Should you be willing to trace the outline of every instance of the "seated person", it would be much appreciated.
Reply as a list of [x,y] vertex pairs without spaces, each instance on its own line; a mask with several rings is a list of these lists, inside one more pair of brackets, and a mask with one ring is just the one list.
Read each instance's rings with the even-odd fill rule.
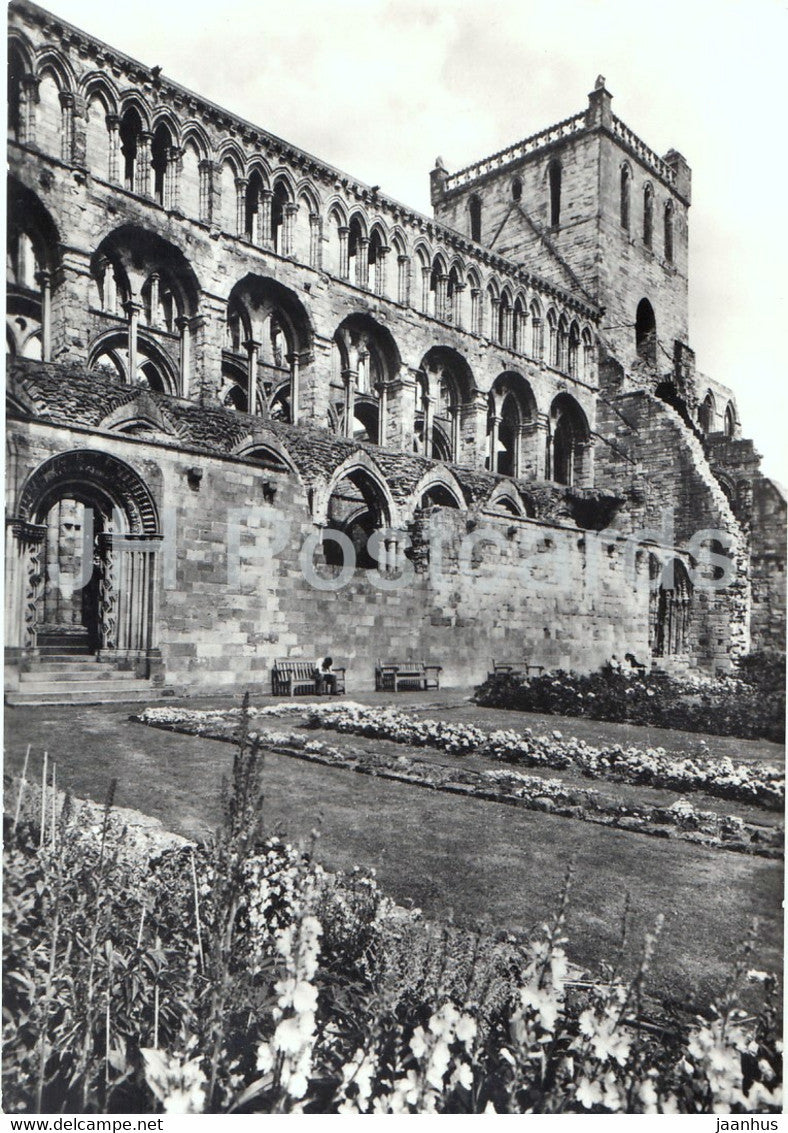
[[322,695],[324,691],[331,695],[336,694],[336,677],[332,670],[333,659],[329,656],[321,659],[317,659],[315,663],[315,675],[317,694]]

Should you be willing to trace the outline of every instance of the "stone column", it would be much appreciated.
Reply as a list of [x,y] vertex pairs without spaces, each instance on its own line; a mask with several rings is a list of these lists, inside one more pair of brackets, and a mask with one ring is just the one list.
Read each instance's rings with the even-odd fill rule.
[[452,299],[452,309],[450,313],[450,319],[457,328],[463,329],[465,325],[465,320],[463,317],[463,294],[466,289],[465,283],[455,283]]
[[434,407],[434,399],[428,392],[423,398],[423,435],[424,455],[430,459],[433,454],[433,429]]
[[587,440],[575,443],[574,464],[574,482],[581,487],[593,487],[594,479],[593,462],[594,438],[592,437]]
[[404,366],[400,373],[386,384],[385,412],[386,418],[384,427],[386,443],[391,448],[405,452],[412,452],[415,426],[415,400],[417,384],[414,376]]
[[271,247],[273,243],[272,224],[272,198],[273,194],[271,190],[265,188],[261,191],[259,208],[260,224],[260,245],[264,247]]
[[549,422],[547,413],[539,413],[536,420],[525,423],[521,428],[520,435],[519,476],[530,479],[543,480],[547,477],[545,464],[547,449],[547,440],[549,433]]
[[318,270],[322,269],[322,222],[319,214],[313,213],[309,216],[310,228],[310,236],[309,259],[310,265]]
[[159,321],[159,288],[160,278],[158,274],[154,272],[150,277],[150,312],[149,325],[154,328],[158,328],[160,324]]
[[226,315],[226,299],[203,291],[199,300],[199,313],[191,321],[192,353],[190,371],[190,396],[203,402],[216,403],[222,380],[221,373],[224,326]]
[[380,246],[379,245],[375,265],[375,274],[374,289],[376,294],[381,295],[385,293],[386,287],[386,279],[389,248]]
[[344,384],[344,426],[343,435],[351,439],[353,435],[355,401],[355,393],[358,374],[356,370],[348,368],[342,371],[342,376]]
[[52,361],[74,361],[84,364],[87,359],[87,346],[89,339],[89,311],[92,280],[89,253],[71,248],[62,248],[60,266],[52,279],[51,304]]
[[138,339],[138,327],[141,304],[134,300],[129,300],[125,305],[125,309],[128,319],[128,384],[137,385]]
[[500,299],[492,297],[491,296],[489,338],[493,341],[499,341],[499,319]]
[[478,469],[484,469],[489,452],[489,443],[487,434],[489,406],[488,395],[477,390],[470,400],[462,404],[459,434],[459,446],[456,459],[460,462]]
[[246,191],[249,179],[237,177],[235,179],[236,193],[236,235],[243,237],[246,235],[245,213],[246,207]]
[[369,271],[368,256],[369,240],[364,237],[360,237],[357,242],[355,265],[355,282],[358,287],[368,288],[368,277]]
[[397,257],[398,269],[398,278],[397,301],[402,304],[408,304],[409,300],[409,276],[410,262],[409,258],[406,254],[402,254]]
[[293,203],[288,203],[285,207],[284,213],[283,232],[283,238],[281,254],[285,256],[289,256],[293,255],[294,243],[294,234],[295,218],[297,214],[299,205]]
[[421,296],[421,309],[423,313],[430,313],[430,295],[431,267],[428,265],[422,267]]
[[291,423],[296,425],[299,419],[300,397],[300,359],[298,353],[294,352],[286,357],[291,370],[290,389]]
[[482,309],[481,296],[481,292],[479,288],[471,288],[470,297],[471,295],[471,325],[469,329],[475,334],[479,334],[482,332],[481,323],[481,313]]
[[60,91],[59,96],[61,111],[61,159],[66,163],[71,163],[73,155],[74,107],[74,94],[68,91]]
[[52,355],[52,279],[50,271],[42,271],[36,274],[36,281],[41,289],[42,321],[41,331],[42,359],[45,363],[51,361]]
[[341,278],[347,279],[349,275],[349,228],[346,226],[338,226],[339,246],[339,274]]
[[184,398],[189,397],[191,353],[191,321],[188,317],[182,316],[176,320],[176,326],[180,333],[180,396]]
[[388,385],[384,380],[377,385],[376,390],[378,397],[379,408],[378,421],[378,442],[381,447],[385,447],[387,440],[388,389]]
[[216,163],[206,159],[199,162],[199,220],[210,224],[213,214],[213,190],[214,176],[216,169]]
[[444,273],[438,276],[436,288],[435,313],[436,318],[446,322],[447,310],[447,289],[448,277]]
[[168,164],[165,172],[164,191],[164,208],[170,210],[178,210],[180,206],[180,185],[182,162],[182,151],[176,147],[171,147],[168,152]]
[[488,465],[489,471],[495,473],[497,470],[497,459],[500,423],[502,418],[497,412],[492,414],[489,423],[489,438]]
[[25,75],[20,92],[20,142],[31,146],[35,144],[36,138],[36,118],[35,109],[39,99],[39,80],[32,75]]
[[108,134],[108,163],[107,176],[109,181],[115,183],[119,182],[119,165],[120,143],[119,130],[120,120],[118,116],[109,113],[106,117],[106,123]]
[[257,377],[259,352],[261,344],[257,341],[250,339],[243,344],[248,354],[247,383],[247,412],[251,414],[256,414],[257,408]]
[[140,196],[151,196],[151,135],[147,132],[141,132],[137,141],[137,150],[135,174],[135,190]]

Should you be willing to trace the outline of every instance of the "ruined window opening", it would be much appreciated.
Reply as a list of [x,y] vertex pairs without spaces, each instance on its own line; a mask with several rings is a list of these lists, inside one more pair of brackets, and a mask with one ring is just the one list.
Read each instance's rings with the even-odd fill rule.
[[512,195],[512,199],[516,202],[520,201],[522,197],[522,182],[520,178],[515,178],[513,182],[511,191]]
[[668,263],[672,263],[674,258],[674,242],[673,205],[671,201],[668,201],[665,207],[664,218],[664,242],[665,258]]
[[701,404],[698,417],[700,427],[704,434],[708,434],[713,431],[715,412],[715,408],[713,396],[709,391]]
[[651,185],[647,184],[644,190],[643,238],[644,245],[650,249],[653,242],[653,189]]
[[561,164],[556,158],[550,162],[548,169],[550,197],[550,227],[558,227],[560,223],[562,179],[562,169]]
[[476,242],[481,242],[482,234],[482,211],[481,200],[477,195],[473,195],[469,201],[470,231],[471,239]]
[[656,363],[657,345],[655,314],[649,301],[644,298],[639,303],[637,308],[635,329],[636,333],[636,349],[639,357],[654,364]]
[[270,237],[273,248],[280,255],[286,254],[287,250],[284,247],[284,231],[285,209],[289,199],[286,187],[280,180],[274,187],[271,203],[271,230]]
[[735,415],[732,404],[728,403],[726,407],[724,419],[724,432],[727,437],[732,438],[735,434]]
[[171,203],[169,199],[170,181],[170,153],[172,146],[172,141],[169,130],[165,125],[161,124],[155,131],[151,146],[151,165],[154,177],[154,199],[164,207],[170,207]]
[[624,165],[621,170],[620,181],[620,222],[622,227],[628,231],[630,228],[630,203],[631,173],[628,165]]
[[131,191],[135,191],[135,176],[138,153],[139,139],[142,129],[141,121],[137,112],[132,107],[123,117],[119,130],[120,146],[124,161],[124,187]]
[[18,49],[13,45],[9,51],[7,89],[8,135],[13,139],[20,142],[25,140],[24,133],[22,87],[26,71],[24,61]]

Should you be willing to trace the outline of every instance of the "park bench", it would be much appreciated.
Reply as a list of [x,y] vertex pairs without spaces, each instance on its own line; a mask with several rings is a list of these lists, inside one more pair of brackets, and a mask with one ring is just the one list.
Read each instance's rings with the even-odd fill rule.
[[[272,689],[272,695],[276,696],[283,695],[295,696],[297,691],[317,694],[319,679],[316,675],[314,662],[304,660],[276,659],[271,675]],[[333,668],[332,673],[336,680],[336,692],[345,693],[345,668]]]
[[540,676],[544,671],[544,666],[523,661],[497,661],[493,658],[493,670],[488,673],[488,679],[492,679],[496,676],[505,674],[508,675],[529,677],[530,676]]
[[375,684],[376,690],[398,691],[403,687],[415,687],[420,689],[439,688],[439,675],[442,670],[442,666],[415,660],[406,660],[397,662],[388,662],[378,661],[375,674]]

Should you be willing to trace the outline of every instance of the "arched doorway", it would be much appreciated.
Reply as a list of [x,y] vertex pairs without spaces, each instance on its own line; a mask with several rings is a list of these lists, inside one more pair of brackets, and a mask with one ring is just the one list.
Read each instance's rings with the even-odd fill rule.
[[681,656],[688,652],[693,587],[684,564],[678,559],[672,559],[663,565],[655,555],[651,555],[649,563],[650,595],[649,624],[649,637],[652,654],[656,657]]
[[138,666],[148,661],[155,644],[155,604],[157,557],[161,542],[157,510],[147,486],[130,466],[104,452],[77,450],[53,456],[32,473],[23,487],[7,537],[7,641],[12,650],[32,654],[41,647],[71,640],[84,650],[106,659],[124,660]]

